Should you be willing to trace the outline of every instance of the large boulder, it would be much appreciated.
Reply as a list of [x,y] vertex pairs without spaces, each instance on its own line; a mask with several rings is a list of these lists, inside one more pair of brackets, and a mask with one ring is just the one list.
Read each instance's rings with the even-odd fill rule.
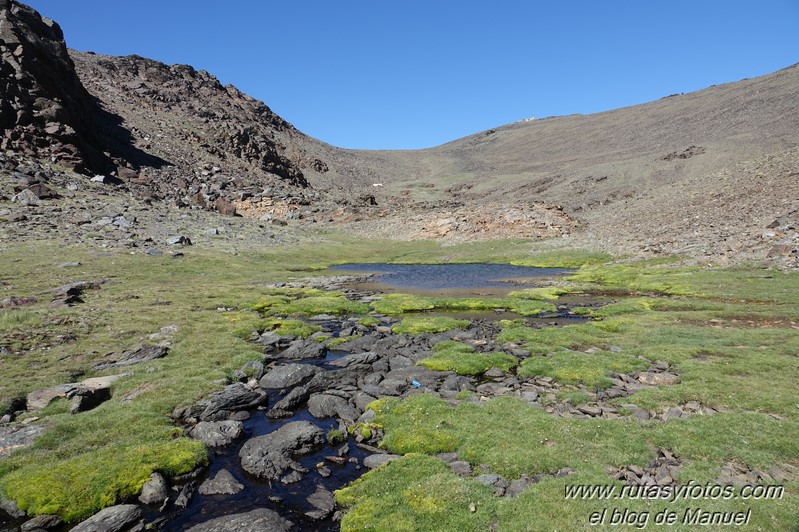
[[307,421],[294,421],[286,424],[275,431],[266,435],[253,438],[247,441],[239,452],[242,468],[249,473],[256,476],[269,479],[277,479],[289,468],[301,469],[300,465],[293,461],[292,456],[307,454],[324,443],[325,437],[324,432],[318,427]]
[[187,532],[287,532],[294,529],[293,524],[273,511],[265,508],[261,508],[245,513],[235,514],[219,517],[189,528]]

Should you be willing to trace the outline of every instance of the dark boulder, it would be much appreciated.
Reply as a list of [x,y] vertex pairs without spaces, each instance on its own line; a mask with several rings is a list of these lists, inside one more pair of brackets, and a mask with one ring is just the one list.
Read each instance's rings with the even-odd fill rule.
[[307,454],[324,443],[325,439],[324,432],[318,427],[307,421],[294,421],[286,424],[275,431],[266,435],[253,438],[246,442],[239,453],[242,468],[249,473],[256,476],[269,479],[279,479],[287,469],[301,469],[300,465],[293,461],[292,456]]

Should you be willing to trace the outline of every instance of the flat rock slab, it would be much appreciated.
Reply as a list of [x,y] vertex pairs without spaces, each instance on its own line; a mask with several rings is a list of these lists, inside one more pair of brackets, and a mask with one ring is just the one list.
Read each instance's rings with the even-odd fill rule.
[[130,366],[136,364],[161,358],[168,354],[169,348],[161,346],[149,346],[143,345],[126,352],[117,360],[112,362],[102,362],[93,366],[96,371],[110,368]]
[[292,455],[300,455],[307,454],[317,447],[322,445],[325,440],[324,432],[317,426],[307,421],[297,421],[288,423],[271,433],[253,438],[247,441],[239,452],[242,468],[249,473],[263,478],[274,479],[279,479],[287,469],[297,464],[291,459]]
[[323,519],[332,514],[335,508],[335,499],[333,493],[318,485],[316,491],[308,497],[308,501],[315,509],[307,512],[305,514],[313,519]]
[[63,522],[61,517],[57,515],[39,515],[22,524],[21,529],[22,532],[31,532],[52,529],[60,526]]
[[[68,383],[40,390],[34,391],[28,394],[26,401],[27,411],[35,411],[44,408],[57,398],[71,398],[77,395],[106,396],[103,393],[97,394],[103,390],[109,390],[113,383],[122,378],[131,375],[130,373],[123,373],[114,375],[86,379],[77,383]],[[110,399],[110,393],[105,397]]]
[[264,508],[260,508],[246,513],[235,514],[219,517],[189,528],[187,532],[287,532],[295,529],[294,525],[289,521],[283,518],[274,511]]
[[229,444],[241,435],[243,428],[243,424],[241,421],[227,420],[222,421],[212,421],[208,422],[204,421],[199,423],[189,432],[189,436],[202,442],[211,447],[223,446]]
[[74,532],[119,532],[128,527],[141,518],[142,514],[141,510],[137,505],[125,504],[106,508],[88,519],[80,523],[71,530]]
[[645,385],[652,386],[673,385],[679,383],[680,381],[679,377],[675,374],[664,372],[641,372],[638,377],[638,381]]
[[252,389],[241,383],[234,383],[214,393],[203,403],[205,407],[199,417],[203,421],[215,421],[227,419],[231,413],[243,410],[248,410],[267,403],[267,396]]
[[401,458],[401,456],[393,454],[375,454],[368,456],[363,459],[363,465],[368,469],[374,469],[396,459]]
[[306,383],[320,370],[314,366],[307,364],[285,364],[287,365],[278,366],[274,368],[261,378],[259,383],[262,388],[267,389],[282,389]]
[[225,469],[221,469],[215,476],[204,481],[200,486],[198,490],[200,494],[205,495],[227,494],[234,495],[239,493],[244,490],[244,485],[237,481],[230,472]]
[[321,358],[325,355],[326,348],[324,344],[311,339],[302,339],[298,340],[295,340],[288,348],[278,355],[280,358],[297,360],[306,359]]

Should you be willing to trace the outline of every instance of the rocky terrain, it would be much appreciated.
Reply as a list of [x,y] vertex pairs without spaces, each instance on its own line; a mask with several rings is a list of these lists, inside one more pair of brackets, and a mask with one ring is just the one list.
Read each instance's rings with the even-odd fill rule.
[[[354,235],[454,242],[514,237],[536,240],[567,236],[574,246],[592,246],[631,255],[680,254],[702,262],[732,263],[767,260],[783,267],[796,266],[798,200],[796,188],[799,66],[768,75],[605,113],[547,118],[508,125],[419,152],[342,150],[305,136],[263,104],[231,86],[222,86],[212,74],[184,65],[168,65],[137,56],[115,57],[67,50],[59,26],[21,5],[6,0],[2,7],[4,92],[2,114],[6,160],[1,184],[8,199],[23,191],[47,185],[44,175],[63,176],[41,200],[54,207],[47,217],[57,225],[67,224],[78,205],[63,193],[64,185],[86,189],[101,202],[117,197],[131,208],[144,203],[149,211],[211,211],[271,223],[314,227],[331,226]],[[40,233],[35,209],[19,208],[25,197],[4,208],[4,218],[16,225],[9,235],[28,239]],[[87,184],[90,179],[109,185],[100,188]],[[84,179],[64,174],[77,169]]]
[[[555,117],[507,125],[422,151],[346,151],[307,136],[261,103],[204,71],[136,56],[119,57],[69,50],[59,26],[16,0],[0,0],[0,256],[7,268],[0,279],[0,367],[12,377],[0,380],[0,526],[15,530],[64,529],[87,517],[72,530],[261,530],[320,529],[393,527],[392,515],[411,509],[434,530],[444,517],[478,519],[449,529],[490,529],[518,518],[533,495],[568,506],[560,482],[617,480],[629,487],[675,486],[691,477],[738,486],[796,482],[795,415],[796,277],[752,269],[678,268],[675,264],[771,266],[799,270],[799,64],[771,74],[596,115]],[[350,259],[420,260],[432,256],[421,240],[450,245],[516,238],[526,243],[438,250],[436,260],[510,257],[523,263],[530,249],[585,260],[569,281],[539,279],[537,288],[499,302],[478,291],[459,298],[382,294],[334,277],[304,279],[305,272]],[[772,524],[793,517],[799,500],[791,493]],[[625,259],[672,256],[664,267]],[[431,477],[433,497],[418,495]],[[554,506],[532,501],[536,512]]]

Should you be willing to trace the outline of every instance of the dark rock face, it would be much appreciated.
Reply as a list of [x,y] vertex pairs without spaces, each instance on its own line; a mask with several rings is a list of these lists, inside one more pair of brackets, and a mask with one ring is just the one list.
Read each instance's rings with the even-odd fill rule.
[[318,427],[307,421],[298,421],[288,423],[275,431],[266,435],[253,438],[246,442],[239,453],[241,460],[242,468],[249,473],[263,478],[274,479],[280,478],[285,471],[290,468],[296,471],[301,471],[302,467],[292,459],[292,456],[306,454],[324,443],[324,432]]
[[0,125],[0,130],[4,131],[0,147],[30,154],[54,156],[60,163],[84,171],[103,171],[109,162],[98,148],[103,144],[94,131],[93,117],[96,109],[94,101],[79,80],[72,61],[68,54],[62,31],[57,23],[42,17],[33,9],[12,0],[0,0]]
[[214,519],[190,528],[187,532],[286,532],[294,529],[293,525],[288,521],[281,517],[275,512],[264,508],[260,508],[249,512],[225,516]]

